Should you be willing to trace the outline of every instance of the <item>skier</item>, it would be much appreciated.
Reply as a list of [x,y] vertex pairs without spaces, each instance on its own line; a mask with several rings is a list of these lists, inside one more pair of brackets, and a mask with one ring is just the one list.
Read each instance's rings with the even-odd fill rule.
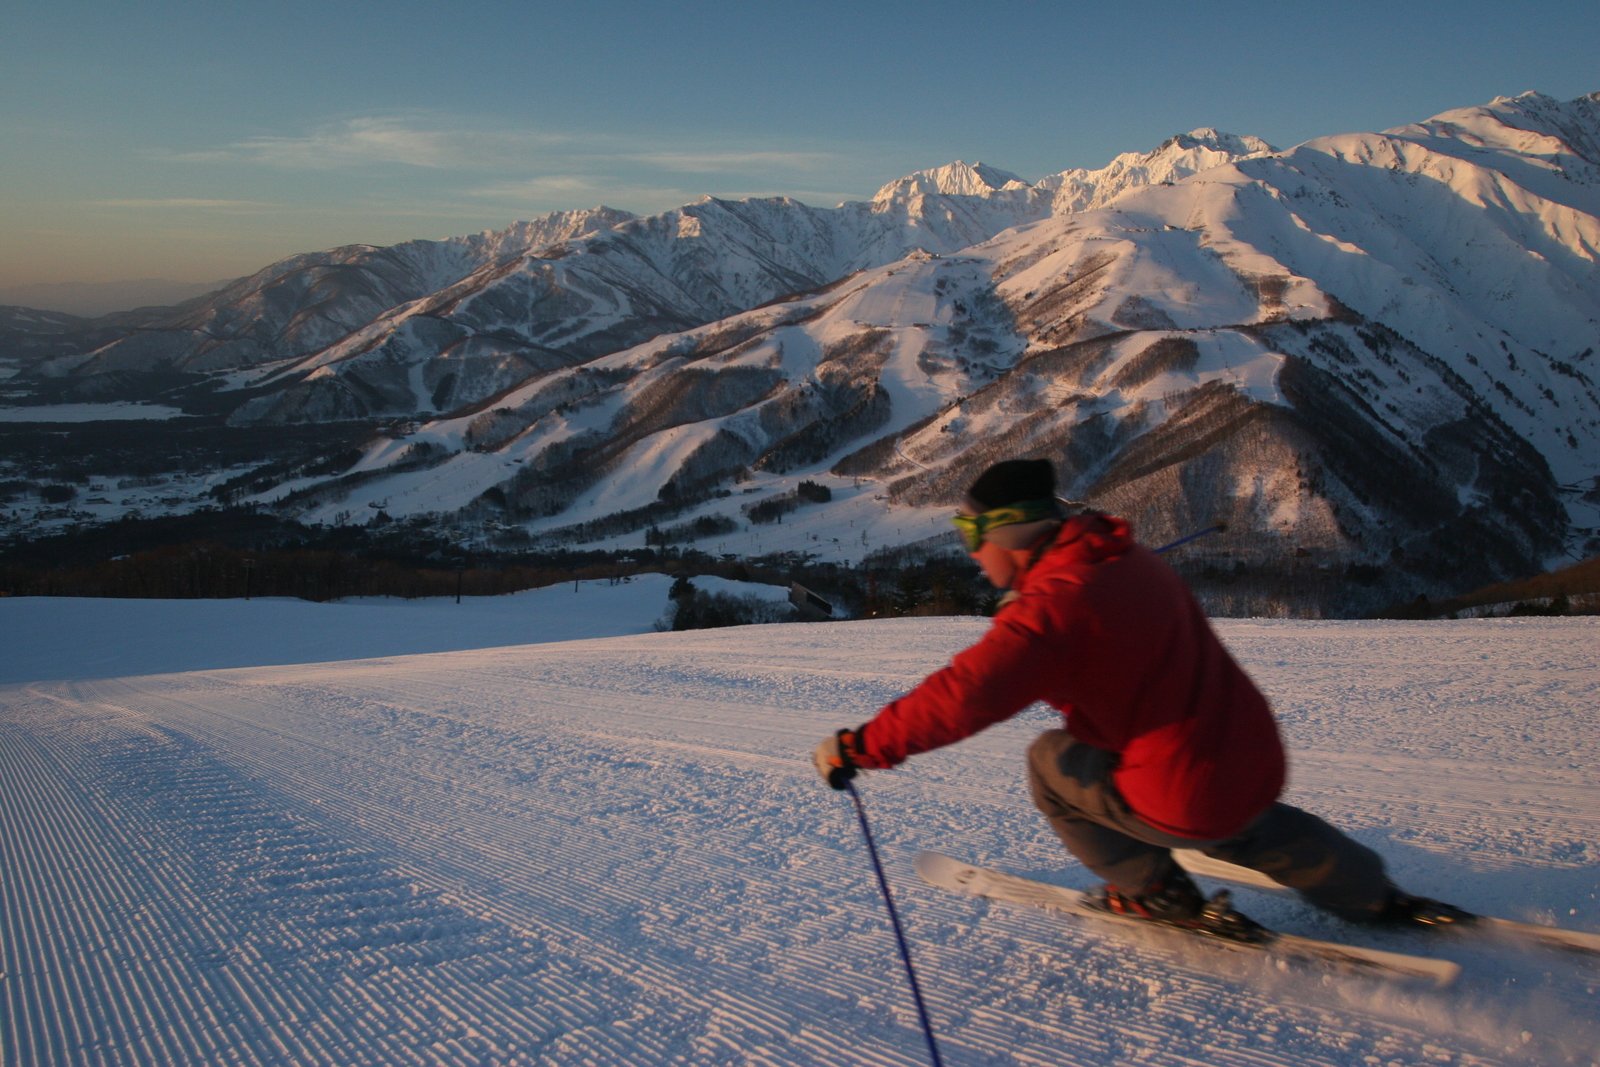
[[1259,928],[1228,905],[1225,892],[1208,902],[1171,853],[1182,847],[1262,872],[1319,907],[1351,921],[1436,926],[1470,919],[1465,911],[1396,889],[1378,855],[1321,819],[1277,800],[1285,782],[1285,754],[1268,701],[1220,642],[1184,582],[1153,552],[1135,543],[1124,520],[1066,505],[1055,496],[1055,472],[1049,461],[1020,459],[994,464],[973,483],[954,522],[988,581],[1007,591],[985,637],[860,727],[839,730],[814,749],[814,765],[836,790],[862,769],[892,768],[909,757],[959,741],[1042,700],[1063,712],[1065,728],[1043,732],[1028,748],[1028,777],[1034,801],[1069,851],[1106,883],[1095,904],[1112,912],[1249,940]]

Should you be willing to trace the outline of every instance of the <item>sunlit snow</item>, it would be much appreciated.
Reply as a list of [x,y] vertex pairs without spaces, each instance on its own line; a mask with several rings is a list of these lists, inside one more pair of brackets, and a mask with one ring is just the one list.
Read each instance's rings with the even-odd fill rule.
[[[578,584],[508,598],[340,604],[0,599],[0,1056],[6,1064],[919,1064],[927,1059],[880,898],[848,802],[818,782],[807,752],[828,731],[860,721],[982,632],[984,619],[923,619],[655,633],[667,579]],[[1465,974],[1445,992],[1285,970],[1199,947],[1180,955],[1043,913],[953,896],[918,883],[910,862],[925,847],[1081,887],[1091,880],[1063,854],[1026,799],[1020,754],[1051,716],[1036,709],[966,742],[861,782],[947,1064],[1589,1063],[1600,1041],[1594,964],[1512,946],[1363,932],[1317,916],[1292,900],[1243,891],[1244,907],[1277,927],[1454,958]],[[1274,699],[1293,753],[1291,796],[1384,852],[1406,886],[1504,915],[1600,930],[1600,722],[1595,619],[1418,623],[1219,622],[1224,639]]]

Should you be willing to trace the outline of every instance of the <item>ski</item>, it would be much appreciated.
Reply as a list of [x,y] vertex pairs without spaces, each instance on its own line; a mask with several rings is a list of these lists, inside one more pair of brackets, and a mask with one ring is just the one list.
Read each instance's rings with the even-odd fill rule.
[[[1465,933],[1482,932],[1537,944],[1551,948],[1586,954],[1600,955],[1600,933],[1580,931],[1493,916],[1477,915],[1473,921],[1451,928]],[[1194,875],[1257,890],[1286,893],[1293,892],[1259,872],[1209,857],[1197,851],[1179,849],[1174,854],[1184,868]]]
[[1440,987],[1451,985],[1460,972],[1459,965],[1451,961],[1308,938],[1269,930],[1261,941],[1240,941],[1107,912],[1088,903],[1089,895],[1083,892],[968,864],[938,853],[922,852],[916,857],[915,870],[922,879],[933,886],[976,897],[1023,905],[1081,917],[1124,930],[1137,928],[1165,938],[1238,951],[1262,953],[1275,959],[1392,979],[1421,979]]

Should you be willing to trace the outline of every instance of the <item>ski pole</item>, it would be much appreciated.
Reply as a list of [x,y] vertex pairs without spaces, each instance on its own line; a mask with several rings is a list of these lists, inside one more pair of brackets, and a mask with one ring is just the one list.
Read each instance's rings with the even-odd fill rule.
[[889,916],[926,1040],[932,1064],[936,1067],[943,1067],[936,1044],[930,1020],[915,973],[910,952],[895,908],[890,890],[867,819],[861,798],[853,783],[847,779],[843,785],[853,802],[862,832]]
[[1202,537],[1227,530],[1226,524],[1219,523],[1189,534],[1153,550],[1157,554],[1162,554]]

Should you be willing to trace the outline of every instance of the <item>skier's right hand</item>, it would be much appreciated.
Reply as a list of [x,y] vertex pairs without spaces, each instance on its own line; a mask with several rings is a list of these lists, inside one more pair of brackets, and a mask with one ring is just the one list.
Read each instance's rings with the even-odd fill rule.
[[813,752],[813,762],[819,773],[831,788],[842,791],[848,782],[855,777],[860,768],[858,761],[861,751],[859,744],[859,731],[840,729],[817,745]]

